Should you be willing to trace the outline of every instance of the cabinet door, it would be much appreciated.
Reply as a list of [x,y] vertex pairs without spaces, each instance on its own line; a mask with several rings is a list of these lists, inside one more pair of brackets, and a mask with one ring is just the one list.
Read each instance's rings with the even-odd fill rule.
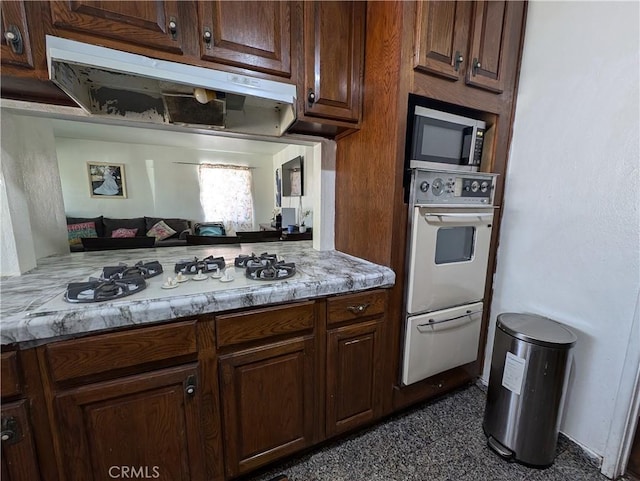
[[518,48],[518,45],[512,45],[513,40],[512,32],[518,19],[514,13],[522,8],[521,2],[497,1],[478,1],[474,2],[469,58],[470,62],[467,70],[466,83],[498,93],[503,92],[505,81],[507,61],[507,48]]
[[241,474],[310,445],[313,439],[313,428],[316,411],[313,395],[315,378],[313,360],[313,338],[298,338],[220,357],[221,390],[226,457],[226,473],[229,478]]
[[20,1],[5,1],[0,4],[0,13],[1,21],[0,25],[2,37],[0,50],[1,62],[2,65],[12,65],[29,69],[33,69],[34,65],[33,56],[24,2]]
[[178,480],[204,479],[202,445],[199,429],[201,422],[199,411],[199,398],[197,382],[197,366],[193,364],[85,386],[58,394],[55,398],[55,403],[62,455],[67,469],[67,479],[82,481],[139,477]]
[[1,409],[2,437],[1,480],[6,481],[37,481],[41,479],[38,467],[38,463],[28,415],[28,404],[26,399],[12,403],[4,404]]
[[88,1],[84,0],[62,1],[50,1],[51,14],[53,25],[61,29],[75,31],[117,40],[127,44],[148,47],[174,53],[182,53],[182,37],[184,32],[195,26],[186,25],[186,19],[178,18],[178,2],[173,0],[129,1]]
[[334,329],[328,331],[327,346],[327,411],[326,424],[327,436],[335,435],[376,419],[382,412],[381,392],[379,384],[380,362],[380,323],[376,320]]
[[465,58],[467,51],[467,44],[472,7],[471,2],[461,1],[418,1],[416,9],[416,24],[414,58],[414,68],[449,79],[457,80],[461,77],[465,64],[469,61]]
[[198,3],[200,20],[202,24],[201,51],[201,58],[216,62],[285,77],[291,77],[291,6],[289,2],[269,1],[213,1]]
[[304,3],[304,84],[306,91],[300,93],[304,106],[305,115],[352,122],[358,122],[360,118],[364,51],[364,28],[366,13],[366,2],[309,1]]

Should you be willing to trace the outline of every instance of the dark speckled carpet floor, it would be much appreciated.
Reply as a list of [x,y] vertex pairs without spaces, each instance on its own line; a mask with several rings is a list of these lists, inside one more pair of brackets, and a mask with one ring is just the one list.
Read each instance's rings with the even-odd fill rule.
[[485,394],[481,388],[472,385],[393,417],[382,423],[277,465],[273,465],[250,479],[252,481],[266,481],[279,474],[287,475],[290,481],[487,481],[492,480],[516,481],[607,480],[594,462],[578,446],[561,435],[558,442],[556,459],[552,466],[543,470],[533,469],[503,460],[487,447],[482,425],[485,402]]

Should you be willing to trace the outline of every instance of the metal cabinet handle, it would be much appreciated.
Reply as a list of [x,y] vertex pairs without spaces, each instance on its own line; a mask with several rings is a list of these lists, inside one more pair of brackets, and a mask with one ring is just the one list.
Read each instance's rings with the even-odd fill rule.
[[193,374],[187,378],[187,379],[185,383],[185,392],[188,396],[193,397],[196,393],[197,387],[197,383],[196,378]]
[[370,303],[363,303],[365,304],[354,305],[348,306],[347,309],[348,310],[354,314],[361,314],[365,312],[368,308],[370,305]]
[[459,71],[460,66],[464,60],[464,58],[462,54],[458,51],[457,50],[455,54],[454,67],[455,71]]
[[308,101],[309,105],[313,105],[311,104],[315,103],[316,97],[315,93],[310,89],[309,90],[308,97]]
[[8,417],[2,418],[1,423],[0,440],[3,442],[1,443],[12,444],[19,440],[19,432],[17,420],[12,416]]
[[173,40],[177,40],[177,32],[178,28],[177,19],[174,17],[170,17],[170,20],[168,25],[169,27],[169,31],[171,35]]
[[474,77],[477,73],[477,70],[481,68],[481,62],[476,58],[474,58],[472,64],[472,69]]
[[211,29],[208,27],[204,27],[203,38],[204,41],[207,49],[211,49],[212,35]]
[[23,45],[23,39],[19,29],[14,25],[9,25],[9,26],[4,34],[4,37],[7,43],[11,48],[14,54],[18,55],[22,54],[24,50]]

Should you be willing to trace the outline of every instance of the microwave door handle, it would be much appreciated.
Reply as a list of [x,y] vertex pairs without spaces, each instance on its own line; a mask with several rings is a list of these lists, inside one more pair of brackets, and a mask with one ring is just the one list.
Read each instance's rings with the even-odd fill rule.
[[424,333],[429,332],[429,327],[438,325],[439,324],[446,323],[457,320],[469,317],[469,320],[472,320],[472,316],[483,313],[480,311],[472,311],[462,315],[451,318],[440,320],[429,319],[428,322],[419,324],[416,326],[419,332]]

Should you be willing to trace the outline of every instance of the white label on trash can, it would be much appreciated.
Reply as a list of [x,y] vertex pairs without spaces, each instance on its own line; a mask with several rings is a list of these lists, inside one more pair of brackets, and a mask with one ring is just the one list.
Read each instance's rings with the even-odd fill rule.
[[526,360],[515,355],[510,352],[507,352],[505,362],[502,382],[502,386],[511,391],[519,395],[520,395],[523,381],[526,362]]

